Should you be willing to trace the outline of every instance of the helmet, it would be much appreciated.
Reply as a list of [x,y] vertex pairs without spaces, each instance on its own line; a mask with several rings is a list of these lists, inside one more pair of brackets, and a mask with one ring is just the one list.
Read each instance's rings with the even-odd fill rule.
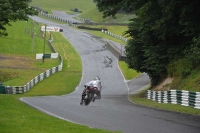
[[97,76],[93,79],[95,80],[99,80],[101,79]]

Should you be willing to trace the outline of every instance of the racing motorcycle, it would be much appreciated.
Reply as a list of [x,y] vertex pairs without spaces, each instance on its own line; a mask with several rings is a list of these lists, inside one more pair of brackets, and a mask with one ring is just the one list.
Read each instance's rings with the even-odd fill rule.
[[94,96],[97,92],[98,88],[97,90],[97,87],[93,87],[91,86],[87,88],[85,93],[85,97],[82,103],[79,104],[83,105],[81,104],[88,105],[89,105],[92,100],[93,100]]

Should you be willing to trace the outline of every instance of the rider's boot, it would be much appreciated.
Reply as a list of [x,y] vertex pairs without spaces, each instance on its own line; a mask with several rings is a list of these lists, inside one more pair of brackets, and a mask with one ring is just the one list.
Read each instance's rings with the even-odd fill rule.
[[80,104],[81,106],[83,103],[85,98],[85,94],[82,94],[82,96]]
[[98,95],[94,94],[92,101],[95,102],[95,100],[97,96]]
[[99,101],[101,98],[101,92],[99,92],[98,95],[97,94]]
[[95,102],[95,99],[97,98],[93,97],[92,101]]
[[81,100],[80,105],[84,104],[83,103],[83,100]]

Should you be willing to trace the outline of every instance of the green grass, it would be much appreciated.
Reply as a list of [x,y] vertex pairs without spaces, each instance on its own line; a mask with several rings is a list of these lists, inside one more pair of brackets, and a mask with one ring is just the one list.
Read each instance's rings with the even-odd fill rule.
[[93,9],[87,12],[80,15],[79,16],[80,18],[84,18],[89,20],[92,21],[99,22],[103,22],[106,20],[104,19],[103,18],[103,13],[98,11],[98,9],[96,8]]
[[[7,26],[7,32],[10,34],[7,36],[1,36],[0,39],[1,44],[0,53],[3,54],[22,55],[35,56],[35,53],[39,52],[42,53],[43,51],[43,43],[42,34],[38,25],[30,19],[29,20],[28,22],[24,21],[20,21],[16,23],[18,23],[18,25],[14,25],[14,23],[10,23],[13,25],[11,26]],[[48,47],[45,48],[46,52],[51,52],[50,48]],[[32,37],[33,33],[35,33],[34,42]],[[17,35],[15,31],[19,32],[18,33]],[[36,45],[39,44],[41,45]]]
[[118,63],[121,70],[126,80],[130,80],[134,78],[139,76],[141,73],[136,71],[133,69],[128,68],[128,65],[123,61],[119,61]]
[[93,0],[65,0],[50,0],[46,1],[42,0],[32,0],[31,5],[34,5],[38,6],[43,9],[49,11],[47,12],[51,13],[51,10],[58,10],[68,12],[71,10],[69,9],[79,8],[77,9],[83,12],[83,13],[87,13],[87,12],[92,10],[97,7],[96,6],[94,2],[93,1]]
[[[127,14],[119,13],[115,16],[118,18],[114,19],[112,17],[108,17],[104,19],[103,17],[103,13],[98,11],[98,10],[95,3],[94,4],[93,0],[79,0],[73,1],[75,0],[69,0],[65,1],[61,0],[54,1],[54,0],[43,1],[39,0],[31,0],[33,1],[29,4],[32,5],[37,6],[47,11],[48,11],[49,14],[52,14],[52,10],[57,10],[64,11],[69,14],[80,14],[79,17],[89,19],[92,21],[99,22],[107,22],[124,23],[129,23],[129,19],[135,17],[135,15],[131,14]],[[73,8],[78,8],[79,11],[82,11],[82,13],[79,13],[70,11],[70,9],[75,9]]]
[[[178,61],[171,63],[168,67],[168,73],[174,77],[174,79],[171,85],[171,89],[172,88],[179,90],[186,90],[196,92],[200,92],[200,67],[196,67],[195,69],[191,70],[190,66],[189,66],[191,62],[187,61],[189,60],[179,59]],[[188,73],[188,67],[190,71]]]
[[101,22],[116,23],[127,23],[131,22],[128,20],[132,18],[136,16],[132,14],[126,14],[118,13],[117,12],[116,17],[115,19],[111,17],[109,17],[103,18],[103,12],[98,12],[100,11],[96,8],[93,8],[95,9],[89,11],[89,12],[81,14],[81,15],[78,16],[81,18],[83,18],[88,19],[95,22]]
[[[7,36],[1,36],[0,39],[1,44],[0,51],[0,56],[4,58],[1,60],[1,66],[0,70],[5,72],[12,73],[17,73],[17,76],[13,77],[13,76],[8,77],[5,79],[1,78],[2,82],[3,80],[4,85],[15,86],[20,86],[24,85],[36,76],[45,71],[51,68],[59,65],[60,63],[59,59],[45,59],[45,63],[42,63],[42,60],[36,60],[36,53],[43,53],[44,45],[44,39],[42,38],[42,34],[40,31],[40,25],[34,22],[33,22],[30,18],[28,22],[24,21],[19,21],[15,23],[10,23],[13,25],[11,26],[7,26],[7,32],[10,34]],[[52,53],[52,52],[49,46],[46,41],[45,53]],[[27,70],[29,73],[28,77],[27,75]],[[34,38],[33,39],[33,34],[35,34]],[[5,57],[6,60],[4,60]]]
[[[42,83],[37,84],[35,88],[25,94],[26,95],[61,95],[65,94],[70,93],[76,88],[77,84],[79,84],[81,78],[82,72],[82,67],[81,60],[78,53],[76,51],[66,39],[59,33],[53,33],[52,36],[54,39],[53,45],[56,50],[63,58],[63,69],[62,71],[55,74],[42,81]],[[41,87],[43,91],[41,93]]]

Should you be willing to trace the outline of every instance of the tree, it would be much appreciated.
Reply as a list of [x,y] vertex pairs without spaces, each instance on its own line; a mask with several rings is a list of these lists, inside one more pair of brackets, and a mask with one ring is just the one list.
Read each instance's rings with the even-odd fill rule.
[[[128,63],[129,67],[141,72],[145,72],[149,75],[151,79],[152,85],[156,85],[164,78],[168,75],[167,71],[167,67],[169,63],[180,58],[187,56],[185,51],[193,51],[194,47],[191,47],[192,43],[194,43],[194,38],[199,38],[200,34],[200,8],[200,0],[136,0],[94,0],[97,4],[99,11],[104,11],[104,17],[111,15],[114,16],[120,8],[128,12],[133,11],[136,13],[137,17],[130,20],[129,29],[124,34],[131,37],[126,46],[126,54],[127,58],[126,62]],[[194,55],[189,57],[195,57]]]
[[149,0],[138,0],[140,1],[133,0],[135,1],[131,0],[93,0],[96,4],[96,5],[100,12],[103,12],[103,16],[104,18],[108,16],[112,16],[115,17],[116,13],[120,10],[122,9],[127,12],[132,12],[133,10],[137,10],[138,8],[139,7],[148,1]]
[[1,0],[0,3],[0,36],[3,35],[5,36],[9,34],[6,31],[6,27],[4,26],[8,25],[11,26],[10,22],[12,21],[25,20],[27,21],[28,19],[28,15],[37,15],[38,13],[33,7],[29,7],[28,2],[30,1],[28,0]]

